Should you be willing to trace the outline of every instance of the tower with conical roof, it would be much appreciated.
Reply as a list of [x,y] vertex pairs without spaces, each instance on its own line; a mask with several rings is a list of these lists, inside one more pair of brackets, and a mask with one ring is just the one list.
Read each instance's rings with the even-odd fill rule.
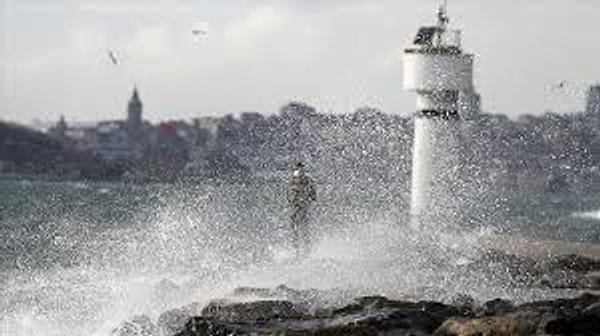
[[129,101],[127,111],[127,127],[129,131],[134,134],[139,133],[140,129],[141,131],[142,121],[143,105],[139,97],[137,87],[134,87],[134,90],[132,96]]

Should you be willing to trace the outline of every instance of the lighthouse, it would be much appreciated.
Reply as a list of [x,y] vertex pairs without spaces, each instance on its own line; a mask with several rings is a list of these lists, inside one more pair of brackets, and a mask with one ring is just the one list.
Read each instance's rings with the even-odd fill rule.
[[474,92],[473,83],[473,55],[463,52],[461,45],[461,31],[450,29],[445,3],[438,11],[437,24],[433,26],[424,26],[419,29],[411,45],[404,50],[403,71],[404,75],[403,84],[404,89],[416,94],[416,111],[414,121],[414,134],[410,213],[412,226],[418,228],[426,226],[455,225],[460,216],[460,153],[459,142],[461,115],[460,97],[470,96]]

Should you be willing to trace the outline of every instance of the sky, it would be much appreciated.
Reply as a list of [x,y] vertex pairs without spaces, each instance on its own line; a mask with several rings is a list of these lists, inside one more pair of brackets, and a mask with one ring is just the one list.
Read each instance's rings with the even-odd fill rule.
[[[364,106],[371,106],[393,114],[409,115],[415,110],[415,96],[402,90],[402,51],[411,41],[419,26],[434,23],[439,0],[52,0],[0,0],[0,119],[26,123],[34,119],[57,120],[61,114],[71,121],[91,121],[123,118],[133,87],[137,86],[144,105],[144,117],[150,121],[180,119],[254,111],[269,114],[277,113],[279,107],[292,100],[304,101],[327,113],[347,113]],[[516,116],[520,114],[540,114],[546,111],[569,112],[582,110],[587,86],[600,81],[600,40],[597,35],[600,18],[600,0],[449,0],[450,26],[463,30],[463,49],[476,55],[475,82],[485,111]],[[193,35],[192,29],[206,26],[208,36]],[[114,65],[107,54],[109,50],[117,54],[118,64]],[[555,89],[564,80],[567,84],[561,89]]]

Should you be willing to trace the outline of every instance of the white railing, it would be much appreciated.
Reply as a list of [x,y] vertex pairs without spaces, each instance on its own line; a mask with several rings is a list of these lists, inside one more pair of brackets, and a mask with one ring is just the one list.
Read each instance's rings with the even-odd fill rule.
[[452,47],[460,49],[461,47],[461,31],[459,30],[445,30],[441,35],[441,45],[445,47]]

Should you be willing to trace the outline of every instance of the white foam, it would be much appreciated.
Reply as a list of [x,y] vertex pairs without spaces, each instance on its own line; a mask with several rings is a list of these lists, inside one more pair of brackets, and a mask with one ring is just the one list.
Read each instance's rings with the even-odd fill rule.
[[596,211],[582,212],[574,213],[573,216],[576,217],[587,219],[600,220],[600,210],[594,210]]

